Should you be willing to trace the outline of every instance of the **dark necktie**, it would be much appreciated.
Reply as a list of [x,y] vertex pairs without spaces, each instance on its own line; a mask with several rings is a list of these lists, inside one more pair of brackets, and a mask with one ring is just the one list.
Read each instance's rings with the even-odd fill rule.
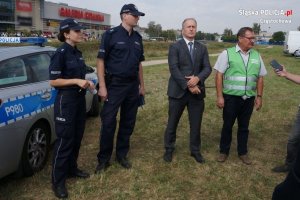
[[189,49],[190,55],[193,61],[193,42],[189,42],[188,45],[189,45]]

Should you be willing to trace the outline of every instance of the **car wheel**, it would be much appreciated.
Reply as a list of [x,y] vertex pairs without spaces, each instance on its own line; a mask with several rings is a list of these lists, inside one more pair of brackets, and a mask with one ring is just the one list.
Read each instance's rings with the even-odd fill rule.
[[92,96],[94,97],[93,98],[91,107],[88,113],[88,115],[93,116],[98,116],[100,111],[100,103],[98,97],[98,95],[96,94]]
[[26,176],[30,176],[39,171],[45,166],[49,152],[50,142],[50,132],[49,127],[44,123],[40,122],[36,124],[30,129],[30,130],[26,138],[23,149],[21,162],[23,175]]
[[295,51],[294,54],[295,57],[300,57],[300,50],[299,49]]

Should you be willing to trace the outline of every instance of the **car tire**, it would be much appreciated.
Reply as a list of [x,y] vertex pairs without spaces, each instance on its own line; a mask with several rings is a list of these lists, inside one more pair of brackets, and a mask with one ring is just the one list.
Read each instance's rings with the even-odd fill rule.
[[99,99],[97,94],[95,94],[94,96],[93,94],[93,98],[91,107],[88,113],[89,116],[94,116],[94,117],[99,115],[100,109],[100,104]]
[[32,175],[36,172],[40,171],[45,166],[48,156],[50,148],[50,131],[49,126],[42,122],[38,122],[32,127],[27,135],[24,145],[22,154],[21,163],[22,175],[27,177]]

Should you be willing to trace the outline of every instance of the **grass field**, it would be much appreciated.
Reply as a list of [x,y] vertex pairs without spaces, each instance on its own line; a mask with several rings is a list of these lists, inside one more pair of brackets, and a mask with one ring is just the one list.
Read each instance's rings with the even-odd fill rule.
[[[87,199],[109,199],[113,200],[134,199],[167,199],[242,200],[270,199],[275,186],[285,178],[285,174],[276,174],[271,172],[271,168],[283,162],[285,157],[287,140],[299,103],[300,87],[284,79],[277,77],[272,71],[268,63],[272,58],[276,58],[280,63],[284,64],[289,71],[300,74],[300,60],[282,54],[282,46],[269,47],[265,46],[256,47],[260,52],[266,65],[268,74],[265,79],[265,87],[262,110],[253,112],[250,128],[249,145],[249,153],[253,161],[252,166],[246,166],[238,159],[236,149],[236,125],[234,128],[233,141],[230,156],[226,162],[221,164],[216,161],[222,123],[222,112],[215,106],[216,96],[214,85],[214,71],[205,84],[208,86],[205,110],[202,125],[202,153],[207,162],[203,164],[197,164],[189,154],[189,129],[187,111],[182,117],[177,130],[177,139],[175,155],[172,163],[165,163],[162,158],[164,152],[163,145],[163,137],[167,119],[167,110],[168,104],[166,91],[169,74],[168,65],[158,65],[144,68],[144,74],[146,90],[146,105],[139,110],[135,130],[131,139],[131,150],[128,155],[133,165],[133,169],[127,170],[120,167],[114,160],[114,155],[111,161],[112,165],[106,172],[100,175],[95,175],[94,171],[97,163],[96,157],[99,147],[99,118],[88,118],[86,128],[79,159],[79,166],[91,173],[91,177],[86,180],[71,179],[67,181],[70,199],[80,200]],[[20,179],[4,178],[0,183],[0,199],[55,199],[51,189],[50,175],[51,169],[50,158],[45,169],[32,177]],[[146,59],[166,58],[167,53],[167,44],[149,44],[145,44]],[[87,63],[95,66],[95,56],[97,52],[97,45],[89,51],[83,50]],[[218,53],[231,44],[208,43],[209,53]],[[211,65],[215,65],[216,57],[211,57]],[[159,53],[154,50],[158,49]]]

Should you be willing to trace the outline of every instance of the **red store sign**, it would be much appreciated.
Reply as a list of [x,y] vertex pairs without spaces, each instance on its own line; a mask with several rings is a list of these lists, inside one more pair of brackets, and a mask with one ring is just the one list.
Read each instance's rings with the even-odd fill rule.
[[96,13],[88,11],[78,10],[74,9],[64,8],[63,7],[59,9],[59,14],[60,16],[74,18],[79,19],[83,19],[96,21],[103,22],[104,20],[104,15],[103,15]]
[[19,11],[28,12],[32,12],[32,4],[31,2],[27,2],[18,0],[16,2],[16,10]]

